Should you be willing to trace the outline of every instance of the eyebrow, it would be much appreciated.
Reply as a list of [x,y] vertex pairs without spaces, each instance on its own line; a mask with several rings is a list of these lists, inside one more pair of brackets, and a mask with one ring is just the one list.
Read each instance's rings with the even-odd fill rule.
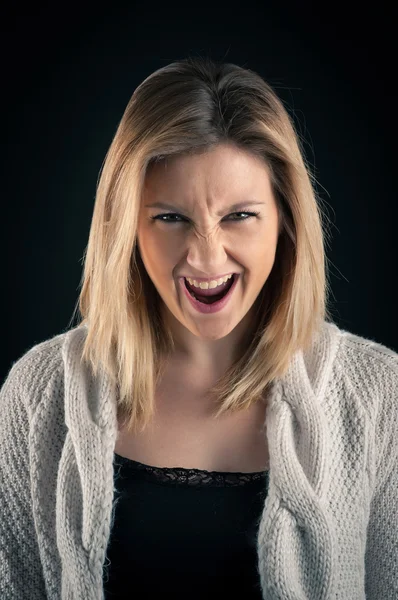
[[[237,211],[250,206],[260,205],[264,205],[264,202],[254,201],[248,201],[244,202],[240,202],[230,206],[224,210],[231,212]],[[176,212],[184,212],[183,209],[164,202],[155,202],[157,203],[148,204],[144,205],[148,208],[157,208],[175,211]],[[217,214],[219,216],[226,211],[222,210]]]

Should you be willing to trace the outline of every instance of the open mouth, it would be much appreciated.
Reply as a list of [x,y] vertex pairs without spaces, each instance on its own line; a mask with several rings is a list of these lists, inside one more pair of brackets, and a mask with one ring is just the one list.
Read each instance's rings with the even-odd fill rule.
[[[206,295],[203,295],[201,290],[190,285],[188,281],[184,277],[184,282],[187,289],[191,296],[199,302],[206,304],[213,304],[223,298],[228,292],[232,286],[236,278],[236,274],[233,274],[231,278],[228,280],[220,293],[209,295],[210,290],[202,290],[206,291]],[[214,287],[214,291],[216,290]]]

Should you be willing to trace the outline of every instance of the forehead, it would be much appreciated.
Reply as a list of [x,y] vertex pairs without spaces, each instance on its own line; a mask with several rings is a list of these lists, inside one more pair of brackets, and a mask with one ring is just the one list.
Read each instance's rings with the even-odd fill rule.
[[243,201],[249,197],[261,195],[263,199],[271,194],[271,188],[268,168],[263,160],[244,151],[228,146],[218,146],[211,150],[192,155],[170,157],[157,163],[153,163],[147,173],[145,181],[145,198],[154,197],[158,200],[177,201],[184,204],[213,203],[237,201]]

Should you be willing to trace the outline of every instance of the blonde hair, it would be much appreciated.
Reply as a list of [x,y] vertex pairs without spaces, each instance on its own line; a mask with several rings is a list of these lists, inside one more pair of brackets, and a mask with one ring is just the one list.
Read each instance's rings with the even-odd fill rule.
[[215,419],[225,412],[246,409],[262,397],[272,382],[284,374],[294,353],[308,348],[325,320],[333,321],[326,305],[328,293],[322,215],[313,186],[315,179],[305,161],[300,142],[288,113],[272,88],[261,76],[251,70],[229,63],[218,63],[208,58],[191,57],[168,64],[151,74],[135,90],[122,117],[101,169],[83,271],[78,307],[87,332],[82,357],[96,375],[99,366],[106,371],[118,388],[118,411],[125,416],[129,431],[144,430],[154,415],[156,387],[163,372],[165,359],[174,349],[172,335],[160,318],[160,298],[143,265],[136,242],[137,220],[146,173],[151,165],[168,157],[204,152],[219,144],[230,144],[262,159],[268,168],[281,219],[281,225],[274,266],[256,301],[258,306],[256,332],[242,357],[234,363],[209,392],[216,405]]

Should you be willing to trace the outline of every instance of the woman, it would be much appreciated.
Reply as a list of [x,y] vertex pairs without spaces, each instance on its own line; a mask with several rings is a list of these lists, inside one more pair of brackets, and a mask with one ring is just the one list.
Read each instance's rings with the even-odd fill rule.
[[134,91],[106,157],[99,181],[79,300],[81,324],[33,347],[11,367],[0,396],[0,597],[6,599],[158,598],[161,593],[177,598],[358,599],[385,600],[398,597],[398,408],[398,354],[380,344],[337,328],[328,311],[323,219],[289,114],[268,84],[254,71],[197,57],[172,63],[152,74]]

